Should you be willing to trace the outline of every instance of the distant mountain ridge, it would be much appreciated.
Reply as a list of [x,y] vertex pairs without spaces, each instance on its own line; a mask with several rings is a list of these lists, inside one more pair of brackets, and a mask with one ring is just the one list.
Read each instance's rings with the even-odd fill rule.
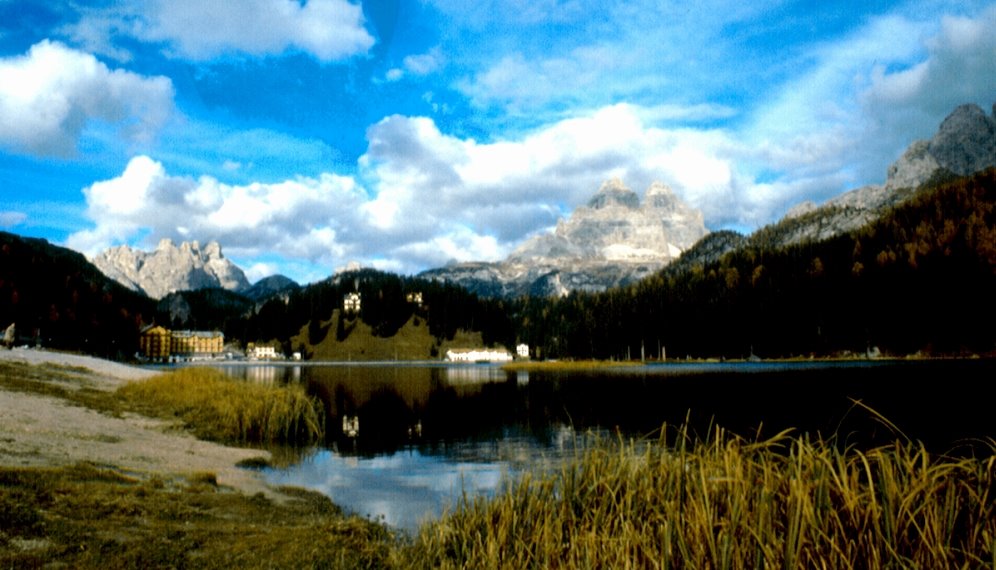
[[526,241],[504,261],[492,263],[482,262],[461,263],[420,273],[420,277],[452,282],[484,296],[561,295],[574,290],[597,291],[634,282],[658,271],[707,234],[701,211],[693,209],[680,200],[667,185],[655,181],[646,191],[643,201],[619,179],[605,181],[586,206],[578,207],[568,219],[559,221],[554,232],[537,235]]
[[154,299],[160,299],[173,292],[216,287],[238,292],[249,290],[250,284],[242,270],[224,256],[219,242],[211,241],[202,248],[198,241],[182,242],[178,247],[169,239],[162,239],[154,251],[147,252],[124,245],[108,249],[95,257],[92,261],[104,274],[135,291],[139,291]]
[[[842,194],[820,205],[808,201],[794,207],[780,220],[746,237],[726,230],[712,235],[701,224],[701,214],[685,206],[664,185],[652,185],[641,208],[637,195],[617,181],[606,182],[587,206],[578,208],[568,220],[559,222],[555,233],[533,237],[501,263],[469,262],[423,272],[421,276],[451,281],[484,296],[561,295],[574,290],[597,291],[638,281],[664,268],[671,274],[716,261],[728,252],[763,242],[766,247],[783,247],[806,242],[823,240],[861,228],[881,216],[886,210],[912,197],[924,185],[978,172],[996,164],[996,103],[990,117],[976,104],[959,105],[941,124],[931,140],[913,142],[887,170],[885,184],[865,186]],[[649,208],[657,215],[664,214],[660,227],[635,221],[634,213]]]
[[804,202],[791,209],[782,220],[758,232],[759,236],[777,245],[790,245],[807,241],[824,239],[857,229],[879,217],[884,210],[908,199],[923,185],[960,176],[967,176],[996,165],[996,104],[993,105],[993,115],[989,116],[976,104],[966,104],[958,107],[943,120],[932,139],[914,141],[887,170],[885,183],[881,185],[870,185],[846,192],[831,199],[819,206],[811,202]]

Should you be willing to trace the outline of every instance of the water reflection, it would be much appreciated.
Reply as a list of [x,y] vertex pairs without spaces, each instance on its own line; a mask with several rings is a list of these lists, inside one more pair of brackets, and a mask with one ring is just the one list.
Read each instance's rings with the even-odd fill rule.
[[[355,512],[383,517],[387,523],[411,530],[422,517],[437,514],[464,491],[471,494],[493,494],[503,476],[527,467],[555,463],[574,454],[589,433],[635,437],[659,434],[662,423],[679,424],[689,420],[691,431],[703,437],[711,426],[719,425],[748,437],[769,436],[789,427],[813,437],[834,438],[842,445],[880,445],[907,436],[943,453],[970,440],[996,436],[996,420],[978,391],[996,376],[996,362],[984,361],[906,362],[700,364],[626,367],[580,373],[508,372],[491,365],[260,365],[227,367],[229,373],[258,383],[299,382],[326,407],[326,444],[299,465],[269,473],[274,482],[318,489]],[[902,433],[881,420],[887,417]]]
[[492,496],[508,478],[527,468],[536,469],[552,468],[577,452],[574,446],[581,445],[570,427],[562,426],[548,446],[539,445],[530,435],[507,433],[503,439],[491,441],[440,443],[435,445],[413,446],[388,454],[364,456],[326,449],[318,451],[291,469],[271,471],[268,476],[272,483],[304,487],[319,491],[353,512],[382,520],[393,527],[412,532],[428,518],[438,516],[463,496]]

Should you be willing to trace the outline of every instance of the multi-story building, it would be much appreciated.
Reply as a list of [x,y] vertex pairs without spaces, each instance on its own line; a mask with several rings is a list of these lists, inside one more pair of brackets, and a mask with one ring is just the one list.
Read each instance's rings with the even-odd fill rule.
[[217,331],[196,331],[185,330],[171,332],[171,355],[178,356],[193,356],[217,354],[223,352],[224,335]]
[[151,326],[144,328],[140,334],[139,345],[141,356],[151,360],[163,360],[173,357],[180,357],[184,358],[209,356],[223,353],[224,341],[223,333],[216,331],[171,331],[161,326]]
[[141,355],[146,358],[152,360],[162,360],[167,359],[170,355],[170,331],[160,326],[151,325],[141,330],[139,341],[139,347]]

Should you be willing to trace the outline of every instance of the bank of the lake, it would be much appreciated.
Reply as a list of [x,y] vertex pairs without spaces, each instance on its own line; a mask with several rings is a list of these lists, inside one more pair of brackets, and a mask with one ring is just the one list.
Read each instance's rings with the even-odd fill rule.
[[[4,566],[56,563],[79,567],[135,566],[240,567],[501,567],[548,566],[781,567],[984,567],[996,561],[996,515],[991,494],[996,463],[992,442],[973,456],[954,458],[931,452],[896,435],[887,445],[839,446],[799,432],[770,434],[759,441],[716,430],[699,430],[671,425],[662,439],[659,431],[647,439],[620,430],[540,471],[520,469],[490,498],[472,498],[405,538],[378,524],[345,515],[324,496],[279,488],[283,501],[249,492],[234,492],[210,471],[149,474],[109,463],[0,468],[3,526],[0,536],[0,559]],[[459,418],[472,418],[493,395],[514,408],[516,395],[539,395],[545,407],[575,401],[578,393],[557,391],[565,385],[594,395],[605,391],[591,378],[543,380],[540,375],[486,371],[486,382],[463,368],[434,366],[436,376],[425,384],[461,398],[440,409],[445,411],[466,402],[471,408]],[[92,394],[91,375],[81,369],[35,364],[13,370],[0,393],[44,399],[112,418],[122,411],[101,407],[99,394]],[[377,384],[364,392],[381,404],[421,403],[421,381],[405,380],[399,371],[400,388],[392,395]],[[672,390],[682,383],[652,381],[619,368],[613,381]],[[376,367],[319,366],[353,376],[356,385],[368,385],[378,374]],[[373,409],[333,388],[343,413]],[[591,410],[579,422],[612,420],[619,411]],[[844,371],[850,376],[880,369],[857,364]],[[16,425],[0,435],[6,443],[18,436]],[[50,433],[51,440],[75,438],[65,430]],[[121,442],[94,436],[109,448]],[[280,385],[284,380],[265,376],[261,380]],[[41,415],[24,421],[43,422],[51,418]],[[901,384],[882,385],[886,392]]]
[[865,450],[899,441],[923,441],[929,453],[966,455],[989,453],[986,441],[996,430],[987,400],[978,396],[996,375],[996,360],[893,360],[832,361],[615,363],[610,365],[583,363],[580,368],[561,368],[558,362],[528,369],[479,364],[412,363],[308,364],[297,366],[224,366],[231,374],[254,382],[303,384],[326,406],[327,438],[323,446],[303,455],[299,462],[267,472],[271,482],[299,486],[322,492],[344,507],[414,533],[427,518],[436,518],[463,496],[491,498],[501,491],[502,481],[540,470],[549,471],[580,454],[593,437],[636,439],[657,437],[663,425],[684,425],[699,438],[718,424],[748,440],[767,438],[784,430],[825,440],[832,446]]

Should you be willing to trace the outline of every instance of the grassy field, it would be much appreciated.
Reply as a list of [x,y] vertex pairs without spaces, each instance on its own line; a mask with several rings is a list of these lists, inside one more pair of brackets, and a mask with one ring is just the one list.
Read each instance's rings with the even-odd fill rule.
[[[284,489],[285,503],[219,488],[213,472],[173,477],[134,478],[113,467],[86,464],[57,468],[0,468],[0,568],[58,565],[86,568],[162,567],[581,568],[996,568],[996,442],[990,440],[985,456],[958,458],[931,455],[919,444],[902,442],[869,450],[846,448],[785,433],[764,441],[748,441],[717,429],[705,440],[694,439],[686,428],[663,428],[659,439],[602,441],[556,471],[522,474],[493,499],[467,499],[411,537],[397,536],[382,525],[346,515],[324,497],[302,490]],[[309,424],[316,421],[293,388],[254,386],[209,371],[186,369],[105,394],[78,388],[77,369],[31,369],[0,373],[3,389],[45,393],[111,414],[135,410],[166,417],[180,416],[194,432],[221,439],[275,441],[298,434],[316,434]],[[225,400],[225,409],[208,406],[210,400]],[[272,409],[297,410],[302,414],[270,413]],[[47,373],[55,382],[41,382]]]

